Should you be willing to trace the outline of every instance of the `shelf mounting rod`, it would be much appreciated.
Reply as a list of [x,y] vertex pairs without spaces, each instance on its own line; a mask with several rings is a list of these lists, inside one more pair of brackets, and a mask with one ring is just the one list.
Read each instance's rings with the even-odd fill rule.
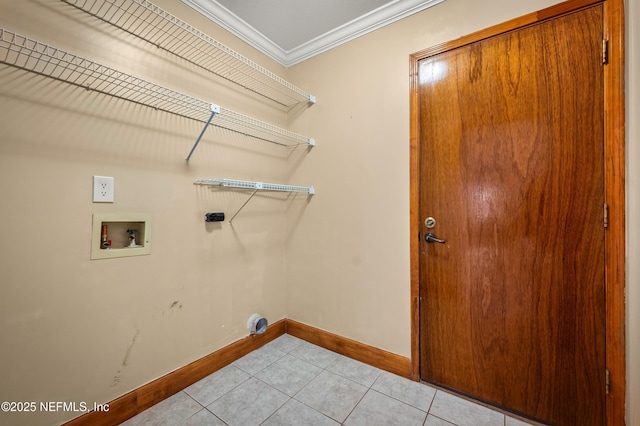
[[220,113],[220,106],[215,104],[211,104],[210,108],[211,114],[203,129],[198,137],[196,141],[185,160],[186,163],[188,164],[191,157],[196,148],[203,136],[206,130],[211,123],[212,120],[217,113]]
[[260,189],[261,185],[257,185],[253,192],[251,194],[248,198],[242,205],[234,214],[230,219],[229,222],[231,224],[233,220],[247,204],[253,197],[257,192]]

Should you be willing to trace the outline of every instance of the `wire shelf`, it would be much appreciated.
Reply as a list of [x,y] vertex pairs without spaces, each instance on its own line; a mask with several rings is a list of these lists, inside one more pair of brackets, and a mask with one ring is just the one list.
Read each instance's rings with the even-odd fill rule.
[[206,123],[210,121],[212,125],[283,146],[294,146],[302,144],[315,145],[315,140],[236,112],[220,107],[219,112],[211,119],[212,104],[190,96],[102,65],[54,47],[4,29],[0,27],[0,62],[15,67],[101,93],[147,106],[159,110]]
[[142,0],[61,0],[95,17],[119,28],[210,72],[283,105],[290,107],[302,101],[314,103],[316,98],[202,32],[150,2]]
[[268,183],[249,181],[213,178],[212,178],[210,179],[199,179],[194,182],[195,185],[216,186],[221,186],[233,188],[252,190],[253,191],[246,201],[242,204],[232,216],[228,223],[232,223],[233,220],[248,203],[258,191],[272,191],[294,193],[306,193],[310,196],[315,195],[315,190],[313,186],[307,187]]
[[209,179],[200,179],[195,181],[194,184],[200,185],[221,186],[234,188],[255,190],[274,191],[287,192],[306,193],[310,195],[314,195],[315,191],[314,187],[298,186],[268,183],[249,181],[236,180],[226,179],[213,178]]

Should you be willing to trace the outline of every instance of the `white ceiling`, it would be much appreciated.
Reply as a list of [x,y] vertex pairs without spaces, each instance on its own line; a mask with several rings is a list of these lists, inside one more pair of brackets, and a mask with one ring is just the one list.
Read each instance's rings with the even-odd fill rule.
[[337,46],[441,2],[445,0],[181,0],[186,4],[285,66],[290,66]]

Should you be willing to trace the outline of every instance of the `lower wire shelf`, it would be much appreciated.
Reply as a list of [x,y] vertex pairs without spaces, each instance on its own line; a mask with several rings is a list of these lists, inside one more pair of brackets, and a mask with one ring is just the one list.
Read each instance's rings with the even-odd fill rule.
[[258,191],[271,191],[295,193],[305,193],[312,197],[315,193],[315,188],[312,186],[298,186],[288,185],[269,183],[249,181],[226,179],[214,178],[209,179],[199,179],[193,182],[195,185],[218,186],[241,189],[253,190],[250,196],[234,214],[229,220],[230,224],[238,214]]

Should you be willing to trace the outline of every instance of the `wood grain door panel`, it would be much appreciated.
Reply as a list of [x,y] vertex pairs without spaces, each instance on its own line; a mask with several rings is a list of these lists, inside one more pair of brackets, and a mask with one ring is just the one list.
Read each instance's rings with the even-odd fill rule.
[[420,367],[423,379],[542,421],[560,425],[604,424],[605,356],[604,211],[602,6],[596,6],[421,60],[419,66],[420,220],[435,216],[437,223],[433,230],[421,225],[421,237],[430,230],[446,244],[420,242]]

